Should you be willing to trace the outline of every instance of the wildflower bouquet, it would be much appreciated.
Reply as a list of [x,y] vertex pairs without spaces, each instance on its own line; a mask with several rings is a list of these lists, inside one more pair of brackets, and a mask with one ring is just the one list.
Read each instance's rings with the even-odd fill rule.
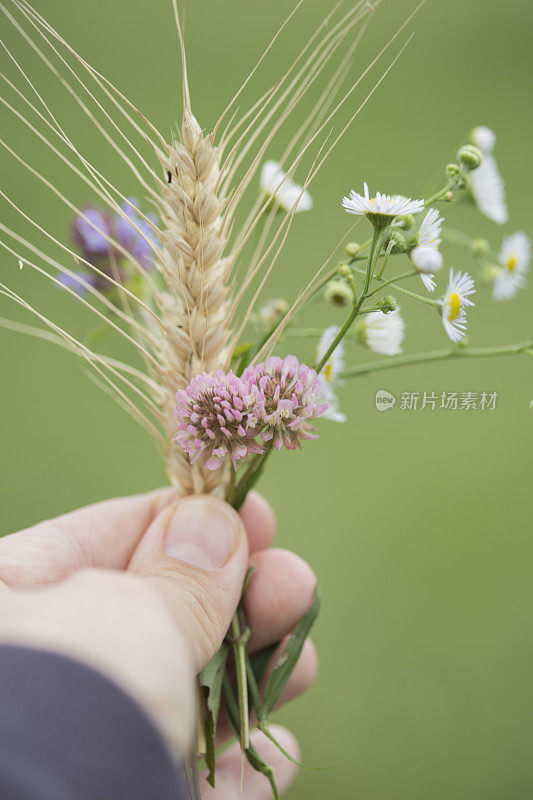
[[[13,77],[2,75],[10,95],[3,106],[86,186],[97,201],[80,209],[30,160],[2,139],[4,150],[70,209],[73,218],[70,241],[61,242],[2,190],[4,203],[19,214],[41,245],[0,223],[8,274],[12,264],[35,270],[95,316],[100,328],[88,341],[80,341],[17,292],[14,278],[0,284],[0,293],[36,317],[46,330],[3,319],[2,326],[46,338],[81,356],[105,389],[151,434],[162,450],[170,482],[180,494],[214,493],[239,508],[275,452],[296,449],[316,437],[319,420],[346,421],[338,391],[349,377],[402,365],[440,359],[526,353],[533,356],[533,341],[472,349],[466,342],[468,316],[478,284],[490,290],[494,301],[509,300],[525,285],[530,253],[528,236],[518,232],[505,239],[497,256],[489,242],[448,227],[440,211],[475,202],[481,213],[500,224],[507,221],[504,187],[494,156],[495,136],[487,127],[476,127],[451,164],[442,167],[443,185],[431,196],[417,199],[371,192],[358,176],[347,176],[346,197],[332,200],[350,220],[350,230],[295,298],[263,300],[266,286],[296,217],[314,208],[309,186],[333,149],[397,59],[399,52],[379,75],[371,91],[353,110],[353,99],[360,82],[386,56],[411,21],[410,17],[357,79],[343,89],[359,40],[380,2],[338,3],[279,80],[242,113],[236,104],[301,4],[300,0],[209,133],[194,116],[189,89],[184,41],[176,0],[173,4],[181,56],[182,104],[179,132],[168,141],[109,80],[91,66],[26,0],[10,0],[1,11],[43,67],[56,76],[79,111],[128,168],[144,201],[121,191],[78,148],[23,66],[24,60],[5,47]],[[246,651],[249,632],[242,606],[238,608],[225,643],[199,677],[200,699],[198,746],[191,760],[191,795],[196,796],[195,772],[198,754],[205,756],[213,786],[216,779],[215,741],[221,698],[243,752],[254,768],[264,773],[277,797],[273,772],[249,742],[252,711],[262,732],[270,738],[269,717],[298,659],[320,606],[318,588],[313,603],[273,664],[274,647],[252,656]],[[449,344],[440,351],[401,355],[405,331],[403,303],[420,302],[429,310],[428,326],[439,320]],[[346,311],[342,326],[298,328],[298,317],[319,298]],[[306,119],[277,161],[270,157],[278,133],[301,102],[306,102]],[[444,282],[442,244],[446,239],[462,246],[475,267],[476,276],[449,266]],[[99,351],[95,345],[106,331],[124,338],[133,356],[127,361]],[[346,366],[348,347],[357,344],[388,358]],[[314,341],[313,363],[305,363],[288,343],[290,338]],[[362,242],[348,241],[355,222],[361,224]],[[328,76],[315,101],[309,104],[310,93],[324,75]],[[350,113],[331,140],[331,130],[346,107]]]

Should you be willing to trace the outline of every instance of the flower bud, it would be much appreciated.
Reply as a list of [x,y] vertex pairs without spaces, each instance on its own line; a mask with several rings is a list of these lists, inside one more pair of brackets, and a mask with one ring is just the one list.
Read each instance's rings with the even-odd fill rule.
[[388,296],[383,298],[376,304],[379,309],[385,314],[389,314],[397,309],[398,305],[397,301],[392,296]]
[[400,253],[405,252],[407,244],[405,236],[399,231],[392,229],[389,232],[387,239],[388,244],[392,246],[391,251],[395,253]]
[[277,298],[269,301],[261,308],[259,313],[263,325],[269,330],[274,329],[289,310],[289,303],[283,298]]
[[410,256],[413,264],[419,272],[427,274],[434,274],[440,270],[443,263],[443,259],[441,254],[437,248],[429,246],[417,246],[411,251]]
[[476,256],[480,257],[487,256],[490,252],[490,244],[485,238],[479,238],[472,241],[470,245],[471,252]]
[[412,214],[405,214],[407,215],[402,215],[396,218],[395,227],[402,230],[406,231],[411,229],[414,225],[415,219]]
[[343,264],[341,265],[340,265],[337,271],[339,276],[343,277],[344,278],[351,278],[352,276],[352,271],[349,265],[347,264]]
[[345,245],[345,249],[347,254],[351,259],[357,256],[361,249],[360,244],[355,242],[351,242]]
[[453,201],[454,197],[452,192],[451,191],[447,191],[443,196],[442,198],[444,202],[449,202]]
[[454,163],[451,163],[446,166],[446,173],[448,177],[452,179],[456,179],[459,175],[461,170],[458,164]]
[[478,168],[482,162],[483,156],[481,150],[473,145],[465,145],[459,149],[457,156],[460,162],[469,170],[474,170]]
[[328,284],[325,291],[325,298],[328,303],[336,307],[344,307],[353,303],[353,294],[351,289],[344,281],[338,280],[331,280]]
[[481,271],[481,284],[485,286],[491,286],[499,275],[501,271],[500,267],[496,265],[484,265]]

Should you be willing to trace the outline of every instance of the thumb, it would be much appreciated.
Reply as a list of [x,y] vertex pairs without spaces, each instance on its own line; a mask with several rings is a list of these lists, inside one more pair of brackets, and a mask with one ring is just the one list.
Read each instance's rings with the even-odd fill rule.
[[221,645],[239,601],[248,563],[248,540],[241,518],[229,505],[211,496],[186,497],[164,510],[149,527],[133,555],[127,570],[146,578],[162,596],[177,625],[188,642],[196,671],[202,670]]

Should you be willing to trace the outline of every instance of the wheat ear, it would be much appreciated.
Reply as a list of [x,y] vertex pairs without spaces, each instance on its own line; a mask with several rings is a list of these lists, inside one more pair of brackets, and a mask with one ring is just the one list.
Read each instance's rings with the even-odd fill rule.
[[[165,333],[159,336],[157,344],[162,381],[160,402],[169,440],[175,431],[173,412],[176,390],[185,388],[194,376],[204,371],[211,374],[227,362],[227,343],[228,289],[226,280],[229,266],[228,259],[223,257],[227,239],[224,216],[225,198],[219,195],[221,154],[210,135],[205,136],[190,110],[185,107],[180,140],[169,146],[162,165],[169,179],[159,206],[164,226],[160,264],[169,292],[161,297],[161,312]],[[171,448],[168,458],[168,473],[173,484],[185,494],[201,492],[219,494],[224,492],[227,475],[205,469],[200,461],[192,465],[182,448]]]

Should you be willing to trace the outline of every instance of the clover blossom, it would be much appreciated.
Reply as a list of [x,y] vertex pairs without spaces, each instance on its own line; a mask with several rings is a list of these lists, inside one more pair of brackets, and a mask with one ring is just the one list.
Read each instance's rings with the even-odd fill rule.
[[211,470],[218,469],[228,457],[236,470],[238,461],[251,453],[260,453],[264,450],[254,439],[255,433],[250,424],[252,420],[249,414],[251,399],[250,391],[247,383],[230,371],[226,374],[219,369],[213,377],[204,372],[193,379],[185,390],[177,390],[174,414],[178,422],[178,432],[173,439],[189,454],[192,464],[201,456],[206,456],[206,467]]
[[263,363],[247,368],[244,372],[242,378],[248,385],[253,398],[253,424],[261,431],[260,436],[262,443],[271,441],[278,452],[283,445],[290,451],[301,447],[301,440],[319,438],[308,421],[323,414],[328,409],[328,403],[319,402],[324,391],[315,371],[304,364],[300,364],[296,357],[289,355],[284,358],[270,357]]
[[283,445],[291,450],[301,447],[301,440],[318,438],[308,420],[319,416],[327,410],[329,404],[320,402],[323,387],[315,372],[292,355],[284,359],[273,357],[256,366],[249,366],[241,377],[218,370],[214,376],[203,373],[193,378],[185,390],[177,390],[174,415],[178,423],[178,431],[173,440],[187,452],[193,464],[200,457],[205,458],[206,469],[216,470],[229,458],[236,470],[239,461],[252,454],[262,454],[266,450],[257,440],[258,436],[264,444],[271,441],[278,452]]

